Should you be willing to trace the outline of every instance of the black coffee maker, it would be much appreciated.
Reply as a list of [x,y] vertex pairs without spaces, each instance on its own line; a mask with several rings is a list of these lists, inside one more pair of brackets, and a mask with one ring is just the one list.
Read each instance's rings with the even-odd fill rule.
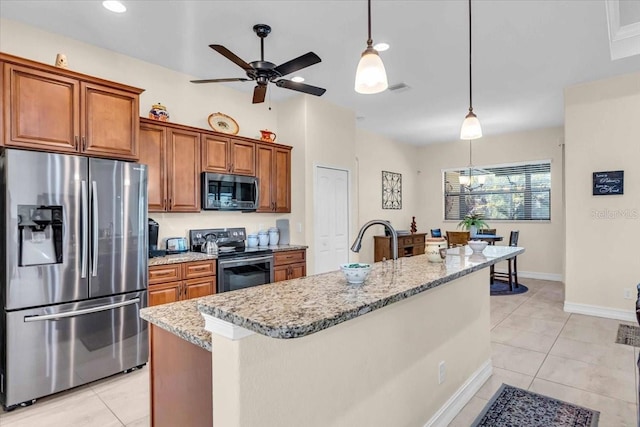
[[157,257],[166,255],[166,250],[162,250],[158,249],[159,224],[154,220],[152,218],[148,218],[148,240],[149,258]]

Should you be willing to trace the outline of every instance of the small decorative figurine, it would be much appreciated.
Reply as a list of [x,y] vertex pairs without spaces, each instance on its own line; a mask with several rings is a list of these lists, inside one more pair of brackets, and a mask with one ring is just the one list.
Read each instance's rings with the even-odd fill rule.
[[410,228],[412,234],[417,232],[417,225],[415,220],[415,216],[413,216]]
[[157,104],[152,105],[152,109],[149,112],[149,118],[152,119],[164,122],[168,122],[169,120],[169,114],[165,106],[161,105],[161,103],[157,103]]
[[56,57],[55,66],[61,68],[68,69],[68,63],[66,55],[61,53],[58,53]]

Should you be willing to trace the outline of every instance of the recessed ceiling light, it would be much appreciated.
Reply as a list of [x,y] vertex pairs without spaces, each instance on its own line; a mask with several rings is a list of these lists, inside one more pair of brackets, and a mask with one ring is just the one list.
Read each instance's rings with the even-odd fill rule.
[[110,11],[117,13],[122,13],[126,11],[126,6],[125,8],[124,4],[119,1],[115,0],[108,0],[102,2],[103,7],[104,7]]
[[375,48],[378,52],[382,52],[388,50],[390,47],[391,46],[387,43],[382,42],[374,45],[374,50]]
[[295,82],[302,82],[306,80],[303,77],[299,76],[294,76],[294,77],[290,79]]

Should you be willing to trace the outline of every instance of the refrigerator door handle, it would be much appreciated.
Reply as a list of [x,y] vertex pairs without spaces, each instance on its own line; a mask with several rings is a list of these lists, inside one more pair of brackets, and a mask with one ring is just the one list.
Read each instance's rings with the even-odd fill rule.
[[93,250],[92,263],[92,276],[97,278],[98,256],[99,233],[98,212],[98,205],[97,182],[92,180],[92,231],[93,229],[92,238],[92,246]]
[[141,298],[135,298],[133,299],[116,303],[78,310],[57,314],[26,316],[24,318],[24,322],[33,322],[40,321],[55,320],[83,315],[112,309],[126,306],[139,303]]
[[88,252],[88,223],[89,219],[88,214],[88,195],[87,182],[83,179],[81,182],[81,200],[82,220],[81,231],[82,235],[81,240],[81,278],[87,278],[87,266],[88,262],[87,258]]

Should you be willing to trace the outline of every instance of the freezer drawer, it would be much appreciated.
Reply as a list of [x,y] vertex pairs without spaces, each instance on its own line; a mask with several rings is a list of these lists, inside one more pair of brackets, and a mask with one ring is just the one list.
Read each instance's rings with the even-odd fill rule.
[[34,309],[6,312],[6,367],[3,380],[3,403],[6,407],[81,385],[131,368],[146,363],[148,359],[148,324],[139,317],[139,310],[146,305],[146,291]]

